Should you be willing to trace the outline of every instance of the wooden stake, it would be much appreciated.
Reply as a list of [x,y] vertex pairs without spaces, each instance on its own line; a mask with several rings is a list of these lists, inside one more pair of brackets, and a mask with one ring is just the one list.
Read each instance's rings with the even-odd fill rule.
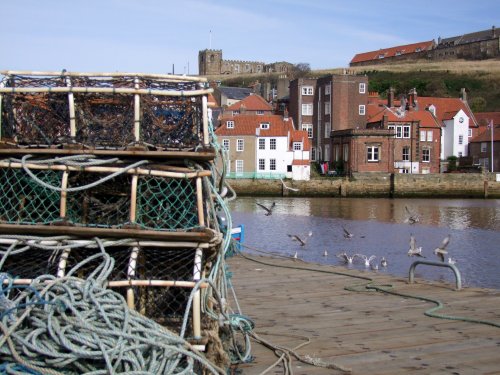
[[208,147],[210,143],[209,137],[208,120],[208,99],[207,95],[203,95],[202,100],[202,111],[203,125],[203,129],[204,147]]
[[135,280],[132,279],[135,277],[137,260],[139,253],[139,247],[133,247],[130,257],[129,262],[127,273],[127,277],[129,282],[130,287],[127,290],[127,304],[130,309],[135,310],[135,300],[134,291],[131,282]]
[[196,180],[196,190],[197,204],[198,216],[199,226],[201,227],[205,226],[204,212],[203,205],[203,196],[202,181],[200,177],[199,176]]
[[[193,316],[193,333],[194,339],[198,340],[201,339],[201,297],[200,290],[197,290],[193,298],[192,312]],[[200,280],[201,275],[202,259],[202,251],[199,247],[198,249],[196,249],[194,265],[193,279],[195,282]]]
[[138,178],[137,174],[132,176],[131,187],[130,210],[130,218],[129,218],[131,223],[136,223],[137,217],[136,219],[137,199],[137,190]]
[[[136,142],[140,142],[140,95],[135,93],[134,98],[134,137]],[[136,77],[134,80],[134,87],[137,91],[139,88],[139,79]]]
[[[64,219],[66,218],[67,208],[67,192],[68,191],[65,190],[61,191],[60,202],[60,216],[63,220]],[[61,188],[63,189],[67,189],[69,172],[65,171],[64,170],[62,177]]]

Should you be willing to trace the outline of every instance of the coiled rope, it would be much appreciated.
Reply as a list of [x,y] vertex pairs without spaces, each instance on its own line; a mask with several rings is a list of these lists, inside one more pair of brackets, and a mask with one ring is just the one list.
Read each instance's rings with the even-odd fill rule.
[[[14,303],[15,309],[3,309],[0,321],[0,353],[5,360],[45,374],[155,374],[189,374],[202,367],[212,374],[224,374],[225,371],[212,364],[182,338],[151,320],[130,309],[121,295],[104,287],[115,261],[105,251],[102,241],[96,238],[94,243],[102,250],[73,267],[63,279],[47,275],[39,276],[27,287],[21,288],[9,282],[7,287],[1,291],[4,297]],[[73,276],[82,266],[100,259],[101,261],[91,274],[84,280]],[[10,294],[18,296],[9,299]]]

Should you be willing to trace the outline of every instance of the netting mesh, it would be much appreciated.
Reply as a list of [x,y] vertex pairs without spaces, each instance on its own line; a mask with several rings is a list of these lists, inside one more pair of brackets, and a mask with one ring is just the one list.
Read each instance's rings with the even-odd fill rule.
[[[200,228],[196,184],[195,179],[159,177],[144,175],[140,175],[137,182],[136,217],[135,221],[131,221],[131,203],[132,175],[119,175],[105,182],[96,184],[104,176],[100,173],[70,172],[68,179],[68,189],[91,186],[81,191],[67,192],[66,215],[63,215],[61,204],[61,192],[42,186],[22,169],[14,168],[0,168],[0,179],[2,186],[0,193],[0,223],[30,225],[46,225],[64,222],[69,225],[77,225],[90,227],[119,228],[132,224],[145,229],[170,231],[191,230]],[[33,174],[43,182],[56,187],[62,187],[63,172],[50,170],[32,170]]]
[[[195,264],[195,248],[166,248],[119,246],[106,248],[106,252],[115,260],[114,268],[108,279],[111,288],[120,293],[135,310],[172,330],[179,330],[191,291],[191,287],[163,286],[146,285],[151,281],[195,281],[193,277],[196,271],[201,272],[204,264]],[[5,272],[28,284],[30,280],[42,275],[50,275],[62,277],[74,267],[100,251],[99,249],[82,247],[65,250],[63,243],[57,250],[47,250],[19,244],[6,255],[8,246],[0,246],[0,256],[3,256],[0,272]],[[102,261],[100,257],[79,267],[73,275],[82,279],[87,279]],[[137,286],[114,286],[113,282],[120,282],[143,281],[145,285]],[[24,251],[18,251],[26,247]],[[11,300],[16,296],[10,296]]]
[[[135,139],[134,106],[134,93],[73,93],[70,99],[68,93],[45,92],[29,93],[8,92],[3,94],[1,121],[1,138],[8,144],[33,147],[64,146],[68,144],[85,148],[105,148],[120,149],[139,144],[150,149],[171,150],[193,150],[202,143],[202,103],[201,96],[167,96],[151,94],[139,94],[139,139]],[[106,78],[78,77],[74,78],[10,76],[4,80],[5,87],[22,88],[50,88],[65,87],[70,84],[74,87],[96,88],[131,89],[135,88],[134,77]],[[187,91],[199,89],[199,82],[173,82],[141,78],[136,80],[138,89],[157,90]],[[73,99],[75,111],[75,134],[72,138],[70,123],[70,103]]]

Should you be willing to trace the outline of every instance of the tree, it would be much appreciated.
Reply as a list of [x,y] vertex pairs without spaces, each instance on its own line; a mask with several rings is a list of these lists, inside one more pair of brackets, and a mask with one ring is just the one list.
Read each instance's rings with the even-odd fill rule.
[[311,70],[310,65],[309,63],[298,63],[293,66],[290,73],[291,77],[289,78],[293,79],[291,80],[304,77],[308,75]]

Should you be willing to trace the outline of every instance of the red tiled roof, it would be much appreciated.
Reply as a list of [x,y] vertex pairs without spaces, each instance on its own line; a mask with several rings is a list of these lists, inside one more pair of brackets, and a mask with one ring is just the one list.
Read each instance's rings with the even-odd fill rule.
[[390,122],[412,122],[419,121],[421,127],[434,128],[439,128],[440,124],[433,115],[429,111],[425,110],[419,110],[417,111],[413,110],[405,111],[400,114],[395,109],[383,108],[378,107],[378,111],[374,108],[369,108],[374,106],[368,106],[368,113],[367,123],[374,123],[383,121],[383,117],[387,115],[387,120]]
[[231,111],[240,110],[243,105],[246,110],[253,111],[261,110],[264,111],[272,111],[272,107],[265,99],[258,95],[252,94],[228,107],[227,110]]
[[[469,140],[469,143],[478,142],[491,142],[491,129],[488,128],[475,137]],[[495,127],[494,125],[493,140],[495,142],[500,142],[500,126],[496,125]]]
[[[293,120],[285,121],[281,115],[249,115],[245,116],[236,116],[224,117],[221,121],[221,126],[214,132],[219,136],[233,136],[256,135],[256,129],[259,129],[260,136],[269,137],[287,136],[289,131],[294,131],[293,124]],[[234,121],[234,128],[228,129],[226,125],[227,121]],[[270,123],[269,129],[260,129],[261,123]]]
[[293,142],[301,142],[303,143],[302,148],[303,146],[303,150],[310,150],[311,145],[310,143],[310,139],[308,138],[308,134],[306,130],[294,130],[291,132],[290,143],[291,141],[290,148],[292,149]]
[[466,103],[458,98],[451,98],[429,97],[417,97],[417,101],[420,109],[425,109],[432,105],[436,106],[436,117],[441,121],[448,120],[454,117],[458,111],[463,110],[469,118],[469,125],[474,127],[478,126],[474,116],[472,112]]
[[362,53],[356,54],[351,61],[351,63],[355,63],[368,61],[373,60],[380,60],[382,55],[384,58],[407,54],[410,53],[414,53],[418,51],[430,50],[434,45],[434,41],[433,40],[429,41],[421,42],[405,45],[393,47]]
[[492,120],[495,125],[500,125],[500,112],[475,112],[474,115],[480,127],[488,125],[489,121]]

